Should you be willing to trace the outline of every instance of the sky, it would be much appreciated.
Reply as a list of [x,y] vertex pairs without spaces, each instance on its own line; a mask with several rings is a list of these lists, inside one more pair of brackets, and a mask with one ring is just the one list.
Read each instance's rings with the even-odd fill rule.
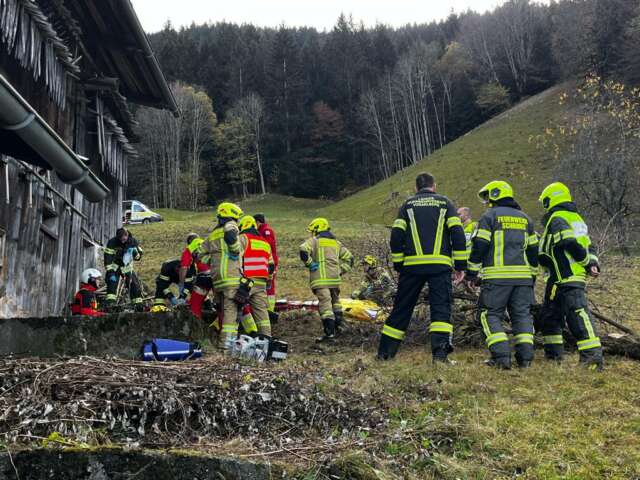
[[313,26],[320,30],[330,30],[335,24],[340,13],[351,14],[356,22],[362,21],[368,26],[373,26],[378,22],[398,27],[410,23],[424,23],[445,18],[451,11],[460,12],[470,9],[481,12],[492,9],[505,0],[230,0],[131,0],[145,30],[151,33],[160,30],[168,19],[176,27],[187,26],[194,22],[198,24],[209,22],[226,21],[234,23],[251,23],[261,26],[277,26],[283,23],[288,26]]

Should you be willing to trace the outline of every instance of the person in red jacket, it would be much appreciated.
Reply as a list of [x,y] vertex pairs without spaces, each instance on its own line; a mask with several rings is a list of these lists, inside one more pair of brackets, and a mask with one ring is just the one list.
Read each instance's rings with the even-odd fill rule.
[[80,288],[74,297],[74,301],[71,307],[72,315],[78,315],[98,317],[106,314],[98,310],[96,296],[95,292],[99,287],[98,283],[102,276],[101,272],[95,269],[88,269],[82,272]]
[[[260,235],[269,243],[276,272],[278,267],[279,261],[277,250],[277,241],[275,232],[266,221],[264,214],[260,213],[254,215]],[[276,285],[275,272],[267,287],[267,291],[269,307],[269,311],[271,315],[275,315],[276,295]]]

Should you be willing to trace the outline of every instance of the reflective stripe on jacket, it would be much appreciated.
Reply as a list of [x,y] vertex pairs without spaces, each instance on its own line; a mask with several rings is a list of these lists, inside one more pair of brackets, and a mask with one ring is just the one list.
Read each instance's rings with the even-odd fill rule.
[[540,244],[539,254],[543,265],[550,275],[551,281],[563,285],[574,284],[580,287],[586,283],[587,269],[590,264],[597,264],[598,260],[591,243],[587,226],[581,215],[574,210],[573,204],[568,204],[565,210],[562,206],[557,210],[553,211],[548,217]]
[[310,285],[312,289],[323,288],[339,288],[341,285],[341,275],[351,270],[353,266],[353,256],[349,250],[329,232],[322,232],[316,237],[311,237],[300,246],[301,252],[307,253],[308,257],[306,264],[307,267],[314,263],[318,264],[318,269],[310,273]]
[[393,264],[400,264],[406,269],[415,273],[422,274],[439,273],[454,266],[458,270],[465,270],[467,257],[465,236],[461,221],[452,202],[446,197],[427,190],[422,190],[414,196],[408,199],[400,209],[398,216],[393,225],[390,242]]
[[238,237],[239,231],[236,221],[228,221],[223,225],[219,225],[214,229],[205,242],[200,250],[203,252],[203,260],[211,266],[211,271],[213,282],[214,289],[230,289],[238,286],[241,278],[241,246]]
[[268,279],[270,275],[270,265],[273,265],[273,261],[270,244],[264,238],[259,235],[251,233],[244,233],[240,235],[240,242],[243,249],[243,272],[244,276],[255,280],[256,283],[266,285]]
[[471,274],[481,273],[483,281],[490,281],[503,283],[528,285],[532,283],[533,276],[537,274],[538,262],[538,239],[531,219],[519,207],[513,200],[505,200],[504,204],[498,204],[488,209],[478,222],[478,227],[474,234],[472,251],[469,259],[468,270]]

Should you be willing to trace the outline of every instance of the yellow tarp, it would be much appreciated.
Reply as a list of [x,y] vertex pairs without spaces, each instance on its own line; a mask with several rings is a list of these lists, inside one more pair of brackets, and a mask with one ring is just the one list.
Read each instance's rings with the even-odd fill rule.
[[341,302],[344,314],[351,319],[360,321],[382,323],[385,319],[387,315],[386,314],[379,305],[374,302],[366,300],[356,300],[349,298],[341,298],[340,302]]

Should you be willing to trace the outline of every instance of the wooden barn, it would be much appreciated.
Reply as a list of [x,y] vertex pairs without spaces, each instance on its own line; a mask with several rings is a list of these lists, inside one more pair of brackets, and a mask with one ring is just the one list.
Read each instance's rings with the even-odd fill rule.
[[48,316],[65,313],[76,289],[81,271],[95,265],[101,254],[100,249],[122,223],[122,203],[127,181],[127,160],[135,155],[136,125],[130,103],[171,110],[177,115],[177,106],[134,10],[129,0],[0,0],[0,318]]

